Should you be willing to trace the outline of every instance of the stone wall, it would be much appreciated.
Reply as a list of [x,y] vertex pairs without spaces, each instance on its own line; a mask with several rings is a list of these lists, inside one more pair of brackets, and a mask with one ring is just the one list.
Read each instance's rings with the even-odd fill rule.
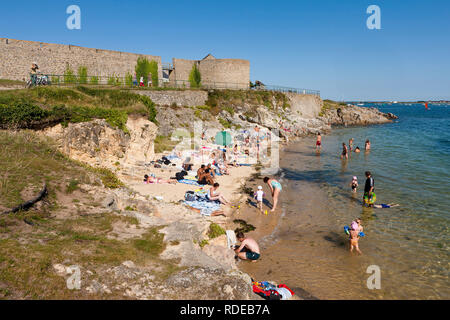
[[24,78],[28,78],[32,62],[35,62],[39,65],[41,73],[63,75],[68,64],[76,74],[79,66],[86,66],[88,69],[88,74],[106,77],[114,75],[125,76],[127,72],[134,73],[137,58],[141,56],[147,57],[150,61],[155,60],[159,66],[159,78],[162,79],[162,70],[161,57],[157,56],[146,55],[80,47],[78,46],[55,44],[0,38],[0,79],[22,80]]
[[215,88],[245,89],[249,89],[250,73],[250,63],[248,60],[232,59],[219,59],[211,58],[200,60],[194,60],[178,59],[174,58],[173,61],[174,70],[171,75],[170,81],[176,81],[177,86],[183,85],[183,81],[186,81],[185,86],[189,87],[188,79],[194,63],[197,63],[202,77],[202,85],[209,85]]
[[138,94],[147,96],[151,98],[154,103],[160,106],[170,106],[175,103],[179,106],[198,106],[205,105],[208,98],[208,92],[203,90],[188,90],[184,91],[180,90],[168,91],[169,90],[155,91],[153,90],[145,91],[138,90],[140,91],[133,91]]

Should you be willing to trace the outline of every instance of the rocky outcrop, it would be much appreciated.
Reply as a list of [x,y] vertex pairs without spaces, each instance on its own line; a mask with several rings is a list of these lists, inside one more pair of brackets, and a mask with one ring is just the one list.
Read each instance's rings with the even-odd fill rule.
[[91,165],[112,168],[118,163],[125,165],[132,165],[147,162],[154,156],[154,140],[156,136],[157,128],[155,124],[143,118],[133,118],[129,117],[126,125],[129,133],[126,133],[119,129],[113,128],[104,120],[96,120],[88,122],[78,123],[70,123],[66,128],[60,124],[44,130],[43,133],[52,138],[56,143],[58,149],[71,158]]
[[176,90],[178,91],[163,90],[159,91],[155,90],[142,91],[133,91],[140,95],[144,95],[149,97],[156,105],[161,106],[170,106],[174,104],[178,106],[187,106],[191,107],[204,105],[208,98],[208,92],[203,90]]
[[292,93],[285,93],[285,94],[289,101],[290,107],[292,113],[301,117],[305,119],[312,119],[317,117],[321,111],[323,105],[323,101],[319,96],[315,95],[307,95]]
[[388,114],[380,112],[377,108],[373,108],[350,106],[343,106],[338,108],[334,109],[327,110],[321,118],[325,123],[329,123],[331,125],[354,126],[360,126],[374,124],[379,124],[392,122],[393,119],[398,119],[395,115],[388,113]]

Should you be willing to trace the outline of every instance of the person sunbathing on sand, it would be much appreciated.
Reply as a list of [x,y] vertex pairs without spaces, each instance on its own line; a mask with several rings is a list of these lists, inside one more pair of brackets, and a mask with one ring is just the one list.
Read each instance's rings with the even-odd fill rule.
[[147,174],[145,175],[144,176],[144,182],[148,184],[176,184],[177,182],[177,180],[173,179],[165,180],[161,178],[157,178],[152,176],[148,176]]
[[220,186],[219,183],[214,183],[213,187],[211,187],[206,196],[207,200],[212,201],[218,201],[222,204],[226,204],[225,205],[229,203],[217,190],[219,187]]
[[256,262],[260,257],[260,250],[259,246],[255,240],[250,238],[246,238],[244,234],[242,232],[238,232],[237,234],[237,238],[241,243],[241,245],[237,248],[235,246],[235,252],[240,259],[245,260],[251,260],[252,262]]
[[197,182],[201,185],[213,185],[214,183],[215,182],[210,173],[210,169],[206,168],[200,176],[198,176],[198,180]]

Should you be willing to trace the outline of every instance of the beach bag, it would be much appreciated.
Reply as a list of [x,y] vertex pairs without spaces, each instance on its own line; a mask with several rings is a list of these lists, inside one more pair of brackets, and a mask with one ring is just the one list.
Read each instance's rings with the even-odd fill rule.
[[280,294],[275,290],[276,288],[275,287],[267,286],[262,282],[254,282],[253,285],[253,292],[258,295],[267,300],[280,300],[281,298]]
[[183,180],[186,175],[188,175],[188,173],[187,172],[183,170],[184,171],[178,172],[175,174],[176,180]]
[[196,201],[197,199],[197,197],[193,191],[187,191],[185,194],[185,200],[188,201]]

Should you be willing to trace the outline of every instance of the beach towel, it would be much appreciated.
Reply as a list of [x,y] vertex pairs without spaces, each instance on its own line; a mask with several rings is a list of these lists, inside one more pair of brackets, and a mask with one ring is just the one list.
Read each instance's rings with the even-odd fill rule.
[[187,185],[201,186],[197,181],[186,179],[182,179],[184,180],[178,180],[178,183],[189,184]]
[[237,241],[235,232],[232,230],[226,230],[227,242],[227,244],[228,248],[232,248],[232,246],[236,245]]
[[198,201],[184,201],[185,204],[190,207],[196,209],[200,210],[200,213],[204,216],[211,216],[212,213],[216,211],[220,211],[222,209],[221,208],[220,204],[214,202],[204,201],[196,200]]
[[252,166],[252,164],[240,163],[239,162],[239,166],[248,166],[248,167]]

